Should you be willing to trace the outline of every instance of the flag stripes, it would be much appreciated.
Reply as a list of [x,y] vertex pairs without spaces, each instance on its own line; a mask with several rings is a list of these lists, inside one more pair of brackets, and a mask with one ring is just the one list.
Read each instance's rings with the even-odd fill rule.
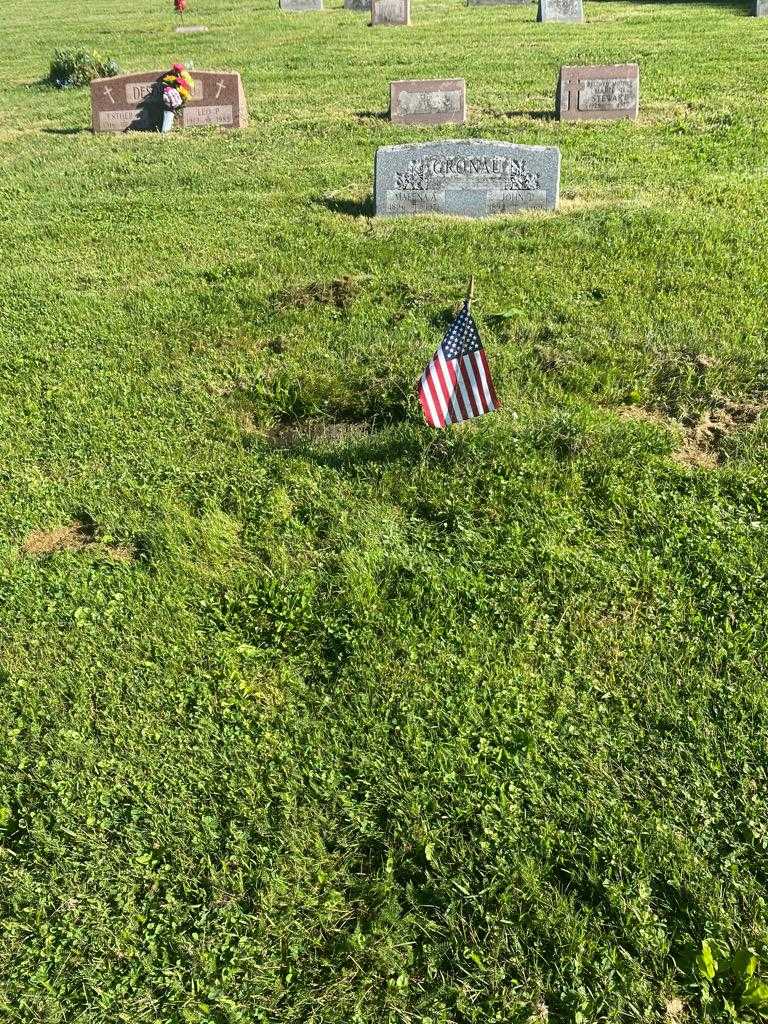
[[491,412],[499,407],[486,356],[467,303],[465,303],[424,372],[419,385],[418,396],[427,424],[440,429]]

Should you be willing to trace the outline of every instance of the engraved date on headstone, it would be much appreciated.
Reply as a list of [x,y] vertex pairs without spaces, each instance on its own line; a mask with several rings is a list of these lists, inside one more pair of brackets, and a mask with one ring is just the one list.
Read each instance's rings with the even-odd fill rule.
[[414,191],[386,190],[386,213],[392,215],[440,212],[445,207],[445,194],[434,190]]
[[124,131],[131,127],[138,128],[148,125],[149,121],[147,115],[143,110],[133,109],[118,109],[99,112],[99,130],[109,132]]
[[218,105],[191,107],[185,107],[183,111],[184,126],[205,125],[220,125],[224,126],[233,124],[234,117],[232,104]]
[[525,209],[547,209],[547,193],[543,190],[533,189],[531,190],[493,190],[488,193],[487,206],[488,215],[520,212],[519,211]]

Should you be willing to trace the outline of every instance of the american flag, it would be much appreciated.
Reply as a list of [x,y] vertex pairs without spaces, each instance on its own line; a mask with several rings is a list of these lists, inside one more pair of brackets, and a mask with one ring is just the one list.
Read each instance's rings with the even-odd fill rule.
[[427,423],[438,429],[494,411],[499,407],[486,357],[477,328],[469,309],[469,302],[465,301],[437,351],[423,373],[418,390],[418,397]]

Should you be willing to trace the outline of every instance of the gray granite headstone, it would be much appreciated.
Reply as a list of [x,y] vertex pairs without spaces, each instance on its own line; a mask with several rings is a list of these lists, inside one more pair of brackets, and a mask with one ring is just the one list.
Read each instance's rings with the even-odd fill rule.
[[344,5],[345,9],[357,12],[371,12],[371,0],[345,0]]
[[447,140],[381,147],[375,154],[375,214],[390,216],[427,213],[437,213],[471,217],[479,217],[530,210],[553,210],[558,204],[560,170],[560,151],[555,147],[518,145],[513,143],[481,140]]
[[279,6],[281,10],[293,13],[323,11],[323,0],[279,0]]
[[539,0],[538,13],[538,22],[553,22],[582,23],[584,19],[582,0]]
[[757,17],[768,17],[768,0],[754,0],[753,7],[753,14]]
[[371,24],[375,26],[393,26],[410,25],[410,0],[372,0],[371,12],[372,10]]
[[462,78],[451,80],[412,80],[392,82],[390,86],[390,117],[393,123],[411,125],[464,124],[466,114],[466,83]]
[[563,66],[560,72],[556,97],[556,112],[559,119],[569,121],[634,119],[638,116],[639,96],[639,68],[637,64],[615,65]]

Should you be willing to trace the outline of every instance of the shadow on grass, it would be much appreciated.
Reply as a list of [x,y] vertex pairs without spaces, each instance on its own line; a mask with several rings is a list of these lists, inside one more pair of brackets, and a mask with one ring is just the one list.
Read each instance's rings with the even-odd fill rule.
[[324,207],[331,212],[354,217],[369,217],[373,216],[374,210],[373,198],[370,194],[364,200],[342,199],[327,197],[317,197],[313,200],[316,204]]
[[68,136],[77,135],[83,133],[90,133],[91,129],[89,128],[77,127],[79,128],[44,128],[40,130],[44,133],[59,136]]
[[357,111],[354,116],[360,120],[389,120],[389,111]]
[[[349,471],[361,466],[388,465],[394,462],[405,462],[415,465],[421,461],[423,454],[423,446],[416,431],[404,429],[392,430],[383,429],[378,433],[370,434],[338,447],[324,447],[309,445],[286,452],[289,457],[293,456],[309,461],[315,465],[333,469],[340,472]],[[402,427],[409,425],[407,421],[403,421]]]
[[[702,5],[736,9],[751,7],[751,1],[746,3],[733,2],[733,0],[699,0]],[[662,6],[669,4],[677,3],[679,0],[636,0],[637,6]],[[625,0],[600,0],[601,3],[623,3]]]

